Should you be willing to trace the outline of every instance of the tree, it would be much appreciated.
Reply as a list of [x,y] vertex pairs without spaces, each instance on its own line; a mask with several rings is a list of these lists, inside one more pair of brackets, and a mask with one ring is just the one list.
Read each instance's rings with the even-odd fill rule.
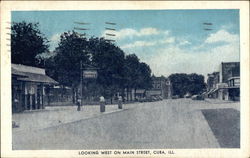
[[139,73],[139,64],[140,66],[139,58],[134,54],[130,54],[126,56],[125,61],[125,85],[127,92],[127,100],[129,100],[128,96],[130,95],[130,98],[132,98],[132,93],[128,93],[131,92],[132,88],[137,88],[138,86],[138,82],[137,78],[138,79],[140,74]]
[[189,74],[188,77],[189,81],[189,85],[187,87],[189,93],[192,94],[192,95],[201,93],[206,87],[206,84],[204,82],[204,76],[193,73],[194,74]]
[[43,61],[39,60],[39,58],[37,58],[37,55],[47,52],[49,47],[47,38],[40,32],[38,23],[31,23],[22,22],[18,23],[14,23],[11,27],[11,61],[12,63],[21,64],[32,66],[44,67]]
[[123,51],[112,43],[102,38],[95,38],[93,37],[89,39],[89,47],[91,51],[91,54],[92,64],[98,67],[98,74],[97,83],[102,86],[103,90],[104,90],[102,95],[104,95],[104,96],[112,99],[112,96],[123,89],[124,67],[124,60],[125,56]]
[[178,95],[182,97],[186,94],[187,90],[188,80],[187,74],[180,74],[176,73],[178,74],[173,74],[169,76],[173,89],[173,95]]
[[176,73],[178,74],[173,74],[169,76],[170,80],[172,84],[173,90],[173,95],[178,95],[181,97],[182,97],[187,93],[193,94],[192,95],[201,93],[205,87],[204,78],[202,75],[194,74],[196,73],[191,74],[179,73],[181,74]]
[[138,88],[147,89],[152,88],[152,84],[151,71],[150,66],[143,62],[142,61],[139,65],[139,76],[137,82],[137,84]]
[[[127,91],[127,96],[129,96],[129,91],[130,93],[132,88],[135,91],[134,96],[136,98],[136,91],[138,88],[147,89],[151,88],[152,86],[151,70],[149,66],[145,63],[144,62],[140,62],[139,58],[134,54],[130,54],[126,56],[125,63],[125,83]],[[131,97],[131,92],[130,94]]]
[[[58,46],[55,50],[56,55],[53,57],[49,59],[47,66],[48,75],[49,75],[63,85],[72,87],[73,96],[76,96],[77,90],[78,85],[79,87],[80,79],[80,62],[81,60],[83,64],[90,64],[90,55],[88,47],[88,43],[87,39],[82,37],[77,33],[73,31],[71,32],[66,32],[61,35],[60,40]],[[73,102],[75,102],[75,97],[73,97]]]

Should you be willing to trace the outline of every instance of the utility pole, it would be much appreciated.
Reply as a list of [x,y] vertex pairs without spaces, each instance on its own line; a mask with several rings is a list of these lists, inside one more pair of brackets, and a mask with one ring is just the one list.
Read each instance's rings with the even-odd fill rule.
[[[105,22],[106,26],[105,27],[106,32],[105,30],[105,36],[108,37],[104,40],[111,42],[115,42],[115,39],[114,39],[116,36],[116,29],[114,28],[116,25],[116,23],[112,22]],[[113,90],[111,87],[110,91],[111,89],[111,103],[112,105],[113,94],[114,96],[113,91]],[[113,86],[114,81],[113,83],[114,78],[112,73],[111,77],[112,75],[111,82],[111,86]]]
[[[78,111],[80,111],[83,104],[82,105],[83,99],[83,69],[82,64],[83,66],[82,60],[80,60],[80,103],[77,103],[81,105],[78,105]],[[75,30],[85,31],[90,30],[89,28],[81,27],[74,27],[74,31]],[[79,25],[82,26],[88,25],[91,23],[79,22],[74,22],[74,23]],[[87,34],[85,33],[78,33],[77,31],[78,35],[83,36],[87,36]]]
[[[79,99],[81,99],[80,103],[80,107],[82,107],[83,93],[83,75],[82,70],[83,72],[82,63],[82,59],[80,62],[80,94],[81,98]],[[80,108],[80,110],[81,110],[81,109]]]

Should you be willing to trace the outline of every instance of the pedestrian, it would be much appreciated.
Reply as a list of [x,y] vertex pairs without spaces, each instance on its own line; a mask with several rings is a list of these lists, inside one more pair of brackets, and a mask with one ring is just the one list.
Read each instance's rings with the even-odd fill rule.
[[102,95],[100,98],[100,112],[105,112],[105,99]]
[[122,109],[122,97],[120,96],[118,96],[118,109]]

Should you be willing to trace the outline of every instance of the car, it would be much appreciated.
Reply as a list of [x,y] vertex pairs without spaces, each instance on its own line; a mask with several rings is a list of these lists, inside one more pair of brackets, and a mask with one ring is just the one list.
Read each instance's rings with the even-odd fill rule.
[[201,95],[194,95],[190,98],[192,98],[192,100],[204,100],[204,97]]
[[146,102],[146,98],[139,98],[138,101],[141,102]]
[[179,97],[179,95],[175,95],[171,97],[173,98],[171,99],[178,99]]
[[184,95],[184,98],[191,98],[191,94],[189,93],[188,93]]

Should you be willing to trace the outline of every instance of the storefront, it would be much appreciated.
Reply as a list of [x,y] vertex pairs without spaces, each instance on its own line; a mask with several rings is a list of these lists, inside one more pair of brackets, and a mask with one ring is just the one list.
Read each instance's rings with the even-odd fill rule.
[[45,70],[40,68],[22,65],[12,64],[12,112],[20,112],[25,110],[29,110],[44,109],[44,98],[46,94],[45,93],[45,87],[49,85],[52,85],[59,84],[51,78],[47,76],[46,77]]

